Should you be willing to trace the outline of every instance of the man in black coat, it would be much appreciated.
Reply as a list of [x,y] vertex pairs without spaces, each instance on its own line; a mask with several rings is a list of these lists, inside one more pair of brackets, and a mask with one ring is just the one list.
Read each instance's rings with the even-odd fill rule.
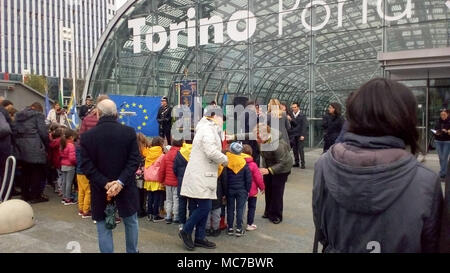
[[163,97],[161,100],[161,106],[158,111],[157,120],[159,124],[159,136],[167,139],[167,144],[171,146],[171,135],[172,115],[171,117],[172,112],[172,108],[168,105],[168,101],[167,97]]
[[99,120],[97,126],[83,134],[81,138],[81,152],[82,158],[81,167],[84,173],[90,181],[92,214],[93,220],[97,221],[97,228],[99,240],[99,246],[102,253],[109,253],[114,251],[113,245],[112,230],[105,228],[105,209],[108,203],[107,199],[111,199],[116,203],[120,217],[122,217],[125,225],[126,241],[126,248],[128,253],[134,253],[138,252],[137,246],[138,238],[138,226],[137,213],[139,206],[138,190],[136,185],[135,176],[136,171],[139,165],[140,155],[135,131],[130,127],[124,126],[117,122],[117,109],[115,103],[110,100],[104,100],[97,105],[97,109]]
[[[305,159],[304,146],[305,136],[307,135],[308,123],[306,117],[302,114],[300,112],[299,104],[294,102],[291,106],[292,112],[292,116],[287,116],[291,123],[291,128],[289,132],[290,139],[293,150],[295,161],[294,167],[300,167],[300,161],[301,159],[301,168],[305,170]],[[300,160],[299,158],[300,153]]]

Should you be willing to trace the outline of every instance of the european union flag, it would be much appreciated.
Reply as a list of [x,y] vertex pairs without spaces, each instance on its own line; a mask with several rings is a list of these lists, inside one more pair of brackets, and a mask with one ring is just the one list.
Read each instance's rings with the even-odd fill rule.
[[135,128],[136,132],[140,132],[149,137],[155,137],[159,135],[159,126],[157,120],[157,114],[160,106],[160,102],[162,97],[136,96],[109,95],[110,99],[116,103],[119,114],[119,122],[125,125]]

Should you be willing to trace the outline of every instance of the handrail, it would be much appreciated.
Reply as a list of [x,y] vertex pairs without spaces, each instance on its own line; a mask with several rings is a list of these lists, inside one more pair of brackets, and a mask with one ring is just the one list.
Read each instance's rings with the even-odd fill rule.
[[[15,175],[16,163],[16,158],[13,156],[9,156],[6,161],[5,165],[5,169],[3,178],[2,185],[0,192],[0,203],[4,202],[2,201],[7,201],[11,192],[14,180]],[[10,161],[12,161],[11,175],[10,176],[8,188],[4,200],[3,198],[4,188],[5,190],[7,178],[9,174]]]

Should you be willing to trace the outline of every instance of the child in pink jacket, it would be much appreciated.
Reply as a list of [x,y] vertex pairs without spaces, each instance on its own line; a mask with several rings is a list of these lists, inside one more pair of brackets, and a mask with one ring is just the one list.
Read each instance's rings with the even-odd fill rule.
[[72,189],[72,185],[75,174],[75,170],[77,162],[76,159],[76,151],[75,147],[74,142],[78,134],[74,130],[67,129],[64,134],[61,138],[60,143],[60,154],[61,166],[62,180],[63,198],[62,203],[65,205],[69,205],[76,204],[71,197]]
[[249,194],[248,203],[247,226],[247,231],[257,230],[257,226],[254,223],[254,219],[255,215],[258,191],[258,187],[262,194],[264,193],[265,187],[262,175],[257,165],[253,160],[253,157],[250,155],[254,154],[250,145],[243,145],[243,154],[252,175],[252,185]]

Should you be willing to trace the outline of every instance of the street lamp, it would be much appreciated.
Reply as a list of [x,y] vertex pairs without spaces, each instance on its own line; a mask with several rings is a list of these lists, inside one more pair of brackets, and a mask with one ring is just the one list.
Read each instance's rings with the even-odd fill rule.
[[[60,91],[60,95],[63,101],[62,103],[64,103],[64,90],[63,86],[64,76],[64,53],[71,53],[72,61],[72,69],[73,89],[73,94],[75,94],[76,87],[75,68],[75,48],[74,41],[75,43],[74,34],[74,24],[72,24],[72,28],[68,28],[63,26],[63,22],[61,19],[60,24],[60,79],[60,84],[61,88]],[[64,41],[72,43],[71,44],[71,51],[67,50],[68,51],[64,51]],[[76,99],[76,96],[74,96],[74,99]]]

